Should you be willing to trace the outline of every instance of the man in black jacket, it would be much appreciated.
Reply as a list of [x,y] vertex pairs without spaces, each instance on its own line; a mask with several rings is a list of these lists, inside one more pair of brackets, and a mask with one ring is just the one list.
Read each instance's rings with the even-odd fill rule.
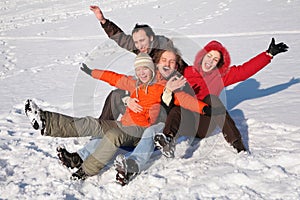
[[[90,6],[90,10],[93,11],[96,17],[99,21],[102,27],[109,38],[113,40],[121,47],[127,50],[136,54],[141,52],[148,53],[153,59],[157,53],[161,50],[175,47],[172,40],[164,36],[160,35],[155,35],[151,27],[147,25],[142,25],[136,24],[132,31],[131,35],[126,34],[125,32],[114,23],[108,19],[105,18],[101,10],[98,6]],[[118,118],[120,114],[124,113],[125,109],[126,97],[126,91],[121,90],[117,89],[112,91],[108,96],[103,107],[103,109],[99,119],[103,119],[114,120]],[[181,62],[177,64],[179,65],[177,70],[181,73],[183,72],[183,69],[188,65],[180,58]]]

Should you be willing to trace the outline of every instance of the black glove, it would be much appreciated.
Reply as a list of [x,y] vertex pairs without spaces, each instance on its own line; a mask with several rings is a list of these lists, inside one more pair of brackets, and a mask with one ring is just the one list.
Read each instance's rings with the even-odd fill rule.
[[82,67],[80,69],[87,74],[91,76],[92,72],[93,71],[89,68],[87,66],[85,63],[82,63]]
[[217,115],[221,115],[226,113],[226,111],[225,107],[216,107],[212,108],[209,104],[208,106],[204,106],[203,110],[204,114],[205,115],[210,116],[215,115],[213,116]]
[[278,44],[275,44],[275,40],[273,37],[272,40],[267,51],[269,53],[273,56],[277,55],[279,53],[285,52],[287,51],[289,47],[284,43],[282,42]]

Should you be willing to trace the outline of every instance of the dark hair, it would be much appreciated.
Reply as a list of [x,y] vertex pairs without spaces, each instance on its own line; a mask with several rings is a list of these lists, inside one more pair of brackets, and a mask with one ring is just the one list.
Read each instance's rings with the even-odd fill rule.
[[161,57],[163,53],[168,51],[174,53],[176,55],[176,59],[177,71],[182,74],[183,74],[183,65],[184,67],[183,61],[181,57],[181,53],[180,52],[177,48],[173,47],[168,47],[164,49],[160,49],[156,51],[153,57],[153,60],[155,64],[158,64]]
[[155,34],[150,26],[145,24],[140,24],[142,25],[136,24],[132,31],[132,35],[140,30],[144,30],[145,31],[147,36],[150,38],[152,35],[154,38]]
[[220,55],[220,59],[216,66],[217,68],[221,68],[224,64],[224,58],[222,52],[219,51]]

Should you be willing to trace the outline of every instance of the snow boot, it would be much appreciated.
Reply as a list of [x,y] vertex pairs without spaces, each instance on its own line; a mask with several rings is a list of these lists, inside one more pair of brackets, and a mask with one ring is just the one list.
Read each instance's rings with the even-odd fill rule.
[[61,146],[57,147],[57,154],[62,164],[63,165],[67,167],[72,169],[75,168],[80,168],[83,161],[77,152],[71,153],[66,150],[64,146]]
[[235,141],[232,143],[232,145],[237,151],[239,153],[242,151],[246,151],[246,149],[241,139],[239,139]]
[[125,157],[123,154],[121,154],[117,156],[114,162],[115,170],[117,171],[116,178],[117,183],[118,183],[123,186],[129,183],[132,179],[136,177],[139,172],[139,168],[135,160],[131,159],[127,159],[127,161]]
[[120,154],[121,155],[118,155],[114,161],[114,165],[116,172],[117,170],[116,178],[116,182],[123,186],[127,184],[128,182],[126,178],[127,172],[126,160],[124,155]]
[[89,177],[89,175],[85,173],[85,172],[82,168],[81,166],[77,171],[72,174],[71,179],[72,180],[84,180]]
[[157,133],[154,137],[154,143],[156,148],[160,150],[165,157],[170,158],[174,158],[175,156],[175,139],[173,137],[169,136],[165,136],[165,134],[161,133]]
[[132,174],[136,173],[135,174],[139,173],[139,169],[138,165],[134,159],[128,158],[126,161],[127,169],[127,173],[132,173]]
[[33,128],[36,130],[41,130],[42,135],[43,135],[45,127],[46,122],[45,120],[41,118],[41,114],[42,110],[30,99],[28,99],[25,103],[25,113],[26,115],[29,119],[31,123]]

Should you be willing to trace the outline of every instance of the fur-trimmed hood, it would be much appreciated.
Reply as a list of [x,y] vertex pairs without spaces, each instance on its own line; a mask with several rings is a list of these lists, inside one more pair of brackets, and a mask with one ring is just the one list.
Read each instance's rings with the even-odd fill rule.
[[201,63],[203,58],[206,54],[207,53],[212,50],[216,50],[222,53],[224,64],[219,68],[218,69],[222,77],[223,76],[227,73],[227,72],[229,69],[231,60],[230,57],[229,53],[227,50],[220,42],[214,40],[210,42],[207,45],[197,53],[195,58],[194,65],[193,65],[200,73],[204,74],[203,69],[202,71]]

